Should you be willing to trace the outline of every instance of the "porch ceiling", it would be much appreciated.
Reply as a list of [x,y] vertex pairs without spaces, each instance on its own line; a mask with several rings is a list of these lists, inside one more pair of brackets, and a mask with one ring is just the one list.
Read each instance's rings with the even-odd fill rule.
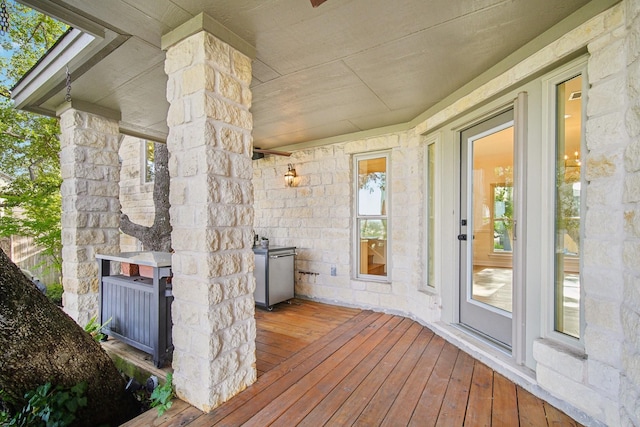
[[[254,145],[263,148],[275,148],[317,140],[328,140],[339,135],[409,122],[586,4],[598,2],[600,9],[581,14],[583,20],[615,1],[562,0],[329,0],[318,8],[312,8],[308,0],[113,0],[97,1],[75,0],[19,0],[98,37],[92,45],[61,61],[34,85],[27,79],[15,88],[14,96],[20,108],[53,115],[64,99],[64,66],[69,65],[72,73],[72,98],[84,104],[120,113],[122,132],[162,140],[167,136],[166,76],[163,69],[164,53],[160,48],[160,37],[201,12],[205,12],[257,49],[253,65],[253,89]],[[52,66],[52,61],[44,61],[38,67]]]

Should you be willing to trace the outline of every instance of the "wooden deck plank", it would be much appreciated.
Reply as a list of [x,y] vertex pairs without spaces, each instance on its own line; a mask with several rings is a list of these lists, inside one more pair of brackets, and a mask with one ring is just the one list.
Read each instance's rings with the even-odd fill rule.
[[479,362],[475,362],[471,384],[471,388],[469,392],[469,398],[464,423],[465,427],[486,426],[491,425],[493,396],[493,371],[485,365]]
[[[306,347],[298,353],[265,374],[255,383],[237,396],[232,401],[204,417],[210,423],[202,425],[212,425],[228,417],[223,423],[234,425],[232,421],[238,417],[243,419],[243,415],[233,415],[236,411],[240,414],[252,413],[261,409],[272,398],[294,383],[300,378],[313,366],[330,356],[338,349],[351,340],[366,334],[371,325],[379,322],[386,323],[391,316],[378,313],[364,312],[350,321],[342,325],[312,344]],[[248,404],[242,411],[238,409]]]
[[[502,426],[582,426],[554,407],[542,401],[436,335],[431,330],[403,317],[324,305],[316,302],[294,300],[292,304],[280,304],[271,312],[258,310],[256,316],[257,329],[256,350],[259,377],[256,383],[207,415],[180,400],[175,400],[172,408],[159,418],[153,409],[124,425],[128,427],[152,426],[156,427],[179,426],[198,427],[218,425],[269,425],[273,426],[360,425],[403,426],[407,425]],[[301,324],[311,332],[303,338]]]
[[[309,357],[275,382],[263,392],[253,397],[249,405],[232,413],[222,420],[225,425],[240,425],[246,423],[257,412],[261,411],[275,399],[301,381],[313,370],[311,374],[315,380],[315,370],[322,368],[324,360],[331,359],[344,360],[352,351],[374,335],[380,328],[389,327],[389,323],[395,324],[399,322],[391,315],[381,315],[376,321],[356,335],[345,341],[338,346],[327,346],[328,350],[322,349]],[[277,412],[281,408],[276,408]]]
[[405,323],[396,328],[384,340],[372,342],[360,348],[358,352],[337,370],[323,379],[316,389],[308,391],[298,403],[293,407],[289,413],[277,420],[277,425],[284,426],[290,425],[309,426],[322,425],[337,410],[351,393],[371,371],[372,367],[378,364],[409,326]]
[[411,418],[408,425],[418,427],[434,426],[438,417],[450,377],[454,367],[457,356],[460,350],[449,343],[445,343],[444,347],[438,358]]
[[276,365],[280,363],[288,357],[292,355],[290,354],[285,357],[262,350],[258,350],[256,347],[256,351],[258,355],[259,354],[261,362],[265,362],[274,365]]
[[391,407],[382,422],[381,426],[386,427],[401,425],[408,425],[410,420],[417,405],[421,394],[425,387],[438,358],[444,347],[445,340],[438,336],[434,336],[422,354],[416,368],[410,375],[408,379],[398,394]]
[[277,347],[291,353],[295,353],[306,347],[309,343],[308,341],[284,335],[276,332],[263,330],[261,323],[260,325],[261,330],[256,335],[256,342],[269,346]]
[[419,334],[400,361],[394,366],[392,371],[357,419],[354,425],[359,426],[366,427],[379,424],[385,416],[392,405],[398,393],[403,386],[419,360],[424,350],[428,345],[433,336],[433,332],[425,328],[421,328]]
[[[400,328],[396,327],[402,322],[392,317],[388,322],[356,347],[345,345],[329,359],[326,360],[313,371],[306,375],[298,382],[270,402],[264,409],[257,413],[245,424],[247,427],[268,425],[279,417],[288,409],[304,396],[310,396],[307,392],[311,391],[312,399],[322,400],[323,390],[321,383],[327,376],[331,376],[330,383],[335,384],[335,376],[347,370],[351,370],[357,361],[364,359],[377,344],[385,340],[389,340],[391,335]],[[277,424],[284,425],[294,425],[289,420],[281,421]],[[309,400],[304,404],[309,405]]]
[[347,399],[336,413],[329,419],[329,424],[336,425],[352,425],[364,409],[367,404],[377,392],[392,370],[397,365],[420,332],[422,327],[415,322],[411,322],[411,326],[407,331],[385,356],[381,362],[376,365],[365,379]]
[[546,426],[547,422],[542,400],[538,399],[529,392],[516,385],[520,427]]
[[171,410],[164,413],[163,416],[159,417],[156,409],[150,410],[131,420],[126,423],[122,424],[122,427],[140,427],[157,426],[166,422],[170,422],[177,417],[179,417],[182,412],[194,407],[179,399],[174,399]]
[[451,376],[440,412],[435,426],[446,426],[457,427],[463,425],[465,415],[468,401],[472,375],[475,362],[467,353],[460,351],[458,355],[454,369]]
[[519,425],[519,420],[517,399],[516,388],[515,384],[506,379],[505,377],[497,373],[494,373],[494,380],[493,393],[494,399],[492,411],[492,425],[496,427],[510,427]]
[[288,358],[293,354],[297,352],[289,348],[284,347],[283,345],[273,341],[268,342],[256,340],[256,351],[283,358]]
[[189,407],[176,416],[162,423],[157,425],[157,427],[171,427],[186,426],[191,424],[191,422],[203,415],[203,412],[193,406],[189,406]]
[[543,402],[543,406],[546,414],[547,422],[549,426],[560,426],[577,427],[582,426],[563,412],[556,408],[546,402]]

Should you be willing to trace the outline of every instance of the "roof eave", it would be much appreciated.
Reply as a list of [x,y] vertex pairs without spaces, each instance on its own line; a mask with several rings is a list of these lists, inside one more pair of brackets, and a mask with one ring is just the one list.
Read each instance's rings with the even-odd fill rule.
[[16,85],[12,90],[11,95],[17,109],[32,111],[37,111],[42,114],[55,116],[57,105],[44,105],[52,98],[66,88],[66,76],[68,68],[72,82],[80,76],[125,41],[127,37],[108,30],[105,31],[105,37],[101,38],[73,28],[49,51],[38,62]]

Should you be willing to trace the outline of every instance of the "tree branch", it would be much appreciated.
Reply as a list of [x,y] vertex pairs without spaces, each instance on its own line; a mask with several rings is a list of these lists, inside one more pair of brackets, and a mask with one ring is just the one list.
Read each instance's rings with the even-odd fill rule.
[[2,134],[16,139],[23,140],[25,139],[24,136],[8,131],[2,131],[0,134]]
[[133,223],[126,214],[122,214],[120,218],[120,228],[123,233],[136,237],[143,234],[148,233],[151,227],[143,226],[139,224]]
[[124,233],[132,236],[140,240],[146,250],[167,252],[171,252],[171,234],[172,228],[170,222],[169,210],[170,206],[169,201],[169,190],[170,180],[168,168],[168,150],[165,143],[156,143],[154,149],[156,173],[154,179],[153,198],[155,210],[154,222],[151,227],[144,226],[131,222],[127,215],[122,214],[120,228]]

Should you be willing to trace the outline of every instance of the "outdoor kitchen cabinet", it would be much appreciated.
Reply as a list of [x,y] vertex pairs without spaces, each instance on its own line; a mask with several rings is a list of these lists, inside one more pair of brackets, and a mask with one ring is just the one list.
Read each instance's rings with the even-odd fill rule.
[[[127,252],[114,255],[95,255],[99,263],[99,291],[100,324],[106,324],[102,329],[103,333],[126,343],[151,355],[156,366],[161,368],[170,358],[173,350],[172,335],[171,305],[173,298],[170,280],[171,274],[171,254],[162,252]],[[135,264],[141,269],[150,270],[149,277],[138,275],[113,274],[112,262]]]
[[272,247],[264,248],[257,246],[253,248],[255,259],[254,275],[256,279],[256,288],[254,292],[255,305],[271,310],[275,304],[294,298],[294,267],[295,247],[280,247],[276,246]]

